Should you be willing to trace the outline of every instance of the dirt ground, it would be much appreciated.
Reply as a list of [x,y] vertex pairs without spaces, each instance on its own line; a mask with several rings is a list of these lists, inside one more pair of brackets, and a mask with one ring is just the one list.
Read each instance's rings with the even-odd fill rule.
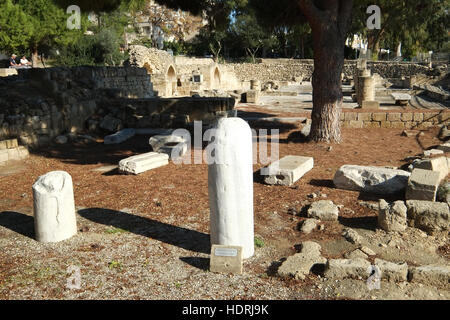
[[[96,142],[71,142],[66,145],[53,145],[33,152],[28,160],[0,170],[0,299],[269,299],[450,299],[449,287],[437,288],[419,284],[382,282],[381,290],[369,291],[364,280],[339,280],[325,279],[320,274],[311,274],[303,281],[277,277],[277,268],[284,259],[295,253],[301,241],[311,240],[320,243],[325,258],[341,258],[356,247],[341,236],[342,228],[352,227],[362,235],[366,245],[376,252],[377,257],[396,262],[406,261],[409,265],[449,264],[449,249],[448,234],[429,236],[420,230],[409,228],[403,233],[387,233],[377,229],[376,211],[361,205],[360,201],[378,201],[377,197],[335,189],[332,180],[337,168],[346,164],[400,167],[406,163],[404,158],[420,154],[429,147],[440,144],[437,138],[438,129],[426,130],[422,136],[403,137],[399,129],[342,129],[342,144],[317,144],[302,141],[295,125],[284,125],[280,137],[280,156],[293,155],[314,157],[314,168],[292,187],[266,186],[257,173],[262,164],[255,165],[254,198],[255,234],[259,241],[255,256],[245,262],[243,275],[223,275],[209,272],[209,213],[207,175],[207,165],[177,165],[173,164],[135,176],[118,174],[116,167],[120,159],[150,150],[147,136],[138,136],[120,145],[104,146],[101,139]],[[45,244],[34,241],[32,185],[39,176],[54,170],[66,170],[73,178],[79,232],[75,237],[57,244]],[[324,222],[324,230],[306,235],[297,230],[302,220],[302,208],[319,199],[328,199],[341,206],[339,222]],[[78,266],[81,271],[82,286],[80,290],[66,289],[69,266]]]

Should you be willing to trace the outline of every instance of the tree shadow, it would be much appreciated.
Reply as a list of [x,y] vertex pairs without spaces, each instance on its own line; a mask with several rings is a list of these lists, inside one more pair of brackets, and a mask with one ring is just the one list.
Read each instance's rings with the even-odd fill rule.
[[316,187],[323,187],[333,189],[335,189],[335,186],[333,180],[317,179],[312,179],[309,184]]
[[188,250],[206,254],[210,254],[210,235],[196,231],[171,225],[147,218],[123,212],[108,209],[96,208],[83,209],[78,211],[79,215],[93,222],[118,228],[128,231],[135,234],[151,238],[172,245]]
[[34,240],[35,236],[34,227],[34,218],[25,214],[16,212],[9,211],[5,211],[0,213],[0,226],[2,226],[9,229],[22,235],[30,238]]
[[138,135],[120,144],[108,145],[97,142],[86,143],[74,142],[70,142],[64,145],[56,145],[54,144],[34,150],[31,152],[42,157],[60,159],[63,163],[87,165],[103,163],[101,164],[118,164],[120,160],[136,154],[151,152],[151,148],[148,142],[150,136]]
[[209,270],[210,260],[209,258],[197,257],[180,257],[180,260],[194,267],[204,271],[208,271]]
[[339,217],[338,220],[342,225],[346,227],[360,229],[364,229],[374,231],[376,231],[378,224],[377,217],[375,216],[368,216],[364,217],[355,217],[353,218]]

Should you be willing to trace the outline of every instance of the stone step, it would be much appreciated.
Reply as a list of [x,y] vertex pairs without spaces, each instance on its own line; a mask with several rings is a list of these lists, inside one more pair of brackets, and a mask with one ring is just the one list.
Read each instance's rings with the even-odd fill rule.
[[308,172],[314,167],[314,160],[312,157],[292,156],[287,156],[273,163],[268,167],[262,169],[261,174],[266,176],[264,180],[267,184],[276,185],[291,186]]
[[149,152],[151,153],[147,153],[130,157],[122,160],[119,163],[119,171],[124,173],[135,174],[135,175],[157,168],[167,165],[169,162],[169,157],[167,154],[163,154],[154,152]]

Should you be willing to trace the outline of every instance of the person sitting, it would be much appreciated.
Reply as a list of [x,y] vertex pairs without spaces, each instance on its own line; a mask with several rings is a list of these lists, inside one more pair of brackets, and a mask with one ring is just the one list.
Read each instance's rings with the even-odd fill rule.
[[15,60],[17,56],[14,54],[13,53],[9,60],[10,66],[8,67],[13,68],[18,68],[19,66],[16,61],[17,60]]
[[27,60],[26,56],[23,56],[20,61],[20,66],[29,67],[31,67],[32,63]]

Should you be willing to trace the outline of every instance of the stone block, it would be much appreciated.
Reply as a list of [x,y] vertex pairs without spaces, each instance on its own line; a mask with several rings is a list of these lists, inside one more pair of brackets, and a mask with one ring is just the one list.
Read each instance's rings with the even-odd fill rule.
[[254,90],[249,90],[248,92],[247,90],[245,97],[246,95],[246,103],[248,103],[259,104],[260,96],[260,91]]
[[276,185],[291,186],[308,172],[313,169],[314,163],[314,159],[311,157],[291,156],[287,156],[273,163],[269,167],[261,169],[261,175],[265,175],[264,181],[268,184],[272,185]]
[[212,245],[211,251],[210,262],[210,272],[222,273],[241,274],[243,273],[243,262],[242,247],[238,246]]
[[416,200],[435,201],[436,197],[436,193],[440,183],[440,173],[434,171],[419,169],[414,169],[411,174],[408,183],[406,194],[406,200]]
[[278,275],[281,277],[291,277],[302,280],[309,274],[312,268],[316,265],[325,264],[327,261],[320,253],[321,248],[319,244],[311,241],[307,241],[302,243],[302,247],[300,252],[294,255],[287,258],[278,269]]
[[364,123],[363,121],[355,120],[351,120],[349,124],[349,128],[358,128],[356,129],[364,128]]
[[15,149],[7,149],[8,155],[8,161],[15,161],[20,160],[20,158],[19,153],[17,148],[13,148]]
[[17,149],[19,157],[19,160],[24,160],[28,158],[29,156],[29,152],[27,148],[23,146],[19,146]]
[[401,113],[388,113],[387,116],[387,120],[393,122],[401,122]]
[[106,136],[104,139],[104,144],[108,145],[111,144],[119,144],[126,141],[134,136],[136,133],[135,129],[124,129],[114,134]]
[[416,122],[423,122],[424,120],[424,114],[422,113],[414,113],[413,116],[413,120]]
[[386,280],[392,282],[403,282],[407,281],[408,271],[408,267],[407,263],[398,264],[380,259],[376,258],[375,261],[375,266],[377,266],[381,272],[381,279]]
[[326,278],[333,279],[356,278],[361,278],[365,280],[370,276],[371,265],[369,261],[364,259],[358,258],[356,259],[329,259],[326,265],[325,272],[324,274]]
[[378,222],[378,226],[382,229],[388,232],[395,231],[403,232],[407,227],[407,208],[403,201],[397,201],[392,204],[387,203],[385,200],[380,200],[379,205]]
[[6,140],[6,143],[7,149],[13,149],[18,147],[18,143],[17,139],[9,139],[11,140]]
[[372,110],[379,109],[380,107],[380,103],[377,101],[368,101],[366,100],[362,102],[361,108],[364,109]]
[[347,112],[343,113],[345,114],[345,121],[355,121],[357,120],[357,116],[358,114],[354,112]]
[[6,141],[0,141],[0,150],[5,150],[7,149],[7,145]]
[[336,173],[333,180],[336,187],[341,189],[378,194],[393,194],[405,191],[410,173],[402,170],[397,170],[380,167],[370,167],[350,165],[343,165]]
[[308,210],[307,214],[308,218],[319,219],[317,220],[326,221],[338,221],[339,211],[338,207],[331,201],[329,200],[320,200],[322,201],[315,202],[312,204]]
[[405,127],[405,123],[400,121],[392,121],[391,124],[391,128],[402,129],[406,128]]
[[413,168],[428,170],[439,172],[440,176],[440,181],[441,181],[447,177],[449,171],[448,162],[446,157],[439,157],[437,158],[425,159],[415,160],[412,164]]
[[389,121],[382,121],[381,124],[381,128],[391,128],[391,122]]
[[404,122],[409,122],[413,120],[413,113],[402,113],[401,116],[401,120]]
[[119,171],[124,173],[135,174],[135,175],[157,168],[167,165],[169,160],[169,156],[167,154],[163,154],[154,152],[149,152],[151,153],[147,153],[130,157],[126,159],[121,160],[119,163]]
[[[449,152],[450,152],[450,142],[445,142],[447,143],[442,144],[436,148],[439,150],[441,150],[446,153]],[[1,146],[0,148],[1,150]]]
[[381,128],[381,122],[377,121],[365,121],[364,124],[364,128]]
[[386,121],[387,119],[387,114],[385,113],[380,113],[376,112],[378,113],[373,113],[372,116],[373,121]]
[[372,119],[372,114],[370,113],[358,113],[358,121],[371,121]]
[[450,289],[450,267],[447,265],[425,265],[427,266],[413,267],[410,270],[410,281],[413,283],[421,283],[430,286],[443,287],[441,288]]
[[408,211],[408,222],[411,227],[418,228],[429,233],[433,233],[437,231],[444,231],[449,229],[450,221],[450,215],[448,203],[414,200],[407,200],[406,203]]

